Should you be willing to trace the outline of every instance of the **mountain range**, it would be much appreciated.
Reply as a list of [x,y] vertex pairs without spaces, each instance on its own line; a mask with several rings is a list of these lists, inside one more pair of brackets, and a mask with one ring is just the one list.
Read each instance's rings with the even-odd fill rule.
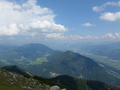
[[29,67],[28,66],[28,71],[30,71],[36,75],[40,76],[49,77],[55,77],[59,75],[70,75],[74,77],[85,79],[95,80],[99,80],[107,83],[112,84],[119,86],[120,86],[119,81],[120,83],[120,79],[119,79],[114,76],[110,74],[101,66],[91,59],[87,57],[80,55],[80,54],[69,51],[65,51],[67,52],[60,52],[56,53],[56,55],[53,54],[47,57],[48,61],[49,62],[44,62],[43,64],[39,65],[33,65]]
[[116,43],[105,44],[97,45],[91,45],[79,47],[79,49],[80,49],[89,53],[92,53],[98,55],[105,56],[111,59],[116,60],[120,60],[120,54],[119,56],[120,50],[120,42],[116,42]]
[[41,44],[27,44],[22,46],[13,48],[13,47],[5,49],[0,50],[0,62],[4,63],[0,66],[2,67],[8,65],[17,65],[21,67],[34,75],[45,77],[55,77],[61,75],[69,75],[73,77],[75,77],[81,79],[99,80],[100,81],[118,86],[120,86],[120,79],[108,73],[103,66],[100,65],[94,61],[92,59],[85,56],[81,55],[80,54],[69,51],[61,52],[63,51],[57,51],[53,50],[46,46]]

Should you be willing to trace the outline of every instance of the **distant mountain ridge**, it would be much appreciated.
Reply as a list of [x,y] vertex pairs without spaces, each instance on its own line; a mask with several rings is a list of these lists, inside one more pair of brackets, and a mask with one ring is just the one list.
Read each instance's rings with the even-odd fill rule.
[[[36,75],[47,77],[54,77],[60,75],[71,75],[71,76],[80,78],[94,80],[98,80],[108,83],[120,86],[120,79],[116,78],[116,77],[111,75],[101,66],[95,62],[91,59],[87,57],[81,55],[77,53],[74,53],[70,51],[65,51],[67,52],[60,52],[54,56],[54,54],[47,57],[48,61],[49,62],[44,63],[41,65],[33,66],[35,65],[28,67],[31,71],[33,73]],[[38,71],[35,71],[36,70]]]
[[120,54],[119,56],[120,52],[120,42],[116,42],[118,43],[105,44],[101,45],[103,44],[99,45],[93,45],[80,47],[80,49],[89,53],[94,53],[92,54],[99,55],[109,57],[111,59],[116,60],[120,60]]
[[[0,53],[0,63],[1,61],[0,67],[2,67],[8,65],[15,65],[22,66],[28,64],[32,64],[34,61],[37,65],[37,61],[38,62],[42,63],[43,62],[48,60],[44,60],[43,59],[45,59],[46,55],[50,55],[49,54],[54,52],[55,51],[46,46],[42,44],[34,43],[36,44],[32,43],[31,44],[27,44],[19,47],[14,47],[16,48],[11,47],[10,49],[1,50]],[[41,59],[42,57],[42,60]]]
[[27,58],[31,56],[32,56],[36,57],[34,56],[38,57],[39,55],[39,57],[45,54],[45,53],[49,53],[53,52],[53,50],[46,46],[45,45],[36,43],[37,44],[32,43],[30,44],[26,44],[18,48],[14,49],[14,51],[23,56]]

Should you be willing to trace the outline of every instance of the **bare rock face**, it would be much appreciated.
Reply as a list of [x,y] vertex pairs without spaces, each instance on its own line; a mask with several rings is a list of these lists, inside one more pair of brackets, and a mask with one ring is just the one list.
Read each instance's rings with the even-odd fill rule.
[[67,90],[65,89],[60,89],[60,87],[56,85],[54,86],[53,86],[49,89],[52,90]]
[[53,86],[49,89],[52,90],[60,90],[60,87],[56,85],[54,86]]

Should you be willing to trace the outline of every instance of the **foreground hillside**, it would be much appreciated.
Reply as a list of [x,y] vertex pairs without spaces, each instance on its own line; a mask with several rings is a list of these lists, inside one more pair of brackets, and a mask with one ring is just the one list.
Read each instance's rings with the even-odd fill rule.
[[33,77],[34,75],[27,71],[15,65],[13,66],[8,66],[2,67],[2,68],[7,70],[13,72],[26,76]]
[[[10,71],[6,71],[6,70],[0,68],[0,90],[58,90],[54,88],[59,88],[61,90],[120,90],[120,88],[119,88],[115,86],[111,85],[98,81],[90,80],[78,79],[67,75],[63,75],[55,77],[56,78],[47,79],[42,77],[34,76],[33,77],[29,76],[23,76],[19,74],[16,74],[20,72],[15,73],[16,71],[15,72],[16,67],[14,66],[9,66],[9,68],[12,67],[12,69],[9,69]],[[18,70],[22,72],[26,71],[22,69],[17,67],[17,69],[20,69]],[[11,71],[14,70],[12,71],[14,72],[9,72]],[[21,73],[21,74],[25,75],[22,73]],[[60,88],[64,88],[62,89],[61,89]],[[8,67],[6,68],[8,69]]]
[[68,88],[71,88],[73,90],[120,90],[120,88],[115,86],[104,83],[99,81],[91,80],[78,79],[67,75],[63,75],[53,78],[50,79],[50,80],[56,83],[60,83],[59,84],[64,86]]
[[49,85],[43,84],[42,85],[39,81],[32,78],[27,78],[21,75],[14,73],[10,72],[0,68],[0,90],[49,90],[50,86],[49,88]]

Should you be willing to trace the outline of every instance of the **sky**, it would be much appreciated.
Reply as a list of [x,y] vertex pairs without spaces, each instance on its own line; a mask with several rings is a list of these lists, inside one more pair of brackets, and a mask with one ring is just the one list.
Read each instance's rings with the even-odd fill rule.
[[49,43],[54,42],[65,43],[86,42],[107,41],[120,41],[120,0],[0,0],[0,43],[14,44],[35,43]]

